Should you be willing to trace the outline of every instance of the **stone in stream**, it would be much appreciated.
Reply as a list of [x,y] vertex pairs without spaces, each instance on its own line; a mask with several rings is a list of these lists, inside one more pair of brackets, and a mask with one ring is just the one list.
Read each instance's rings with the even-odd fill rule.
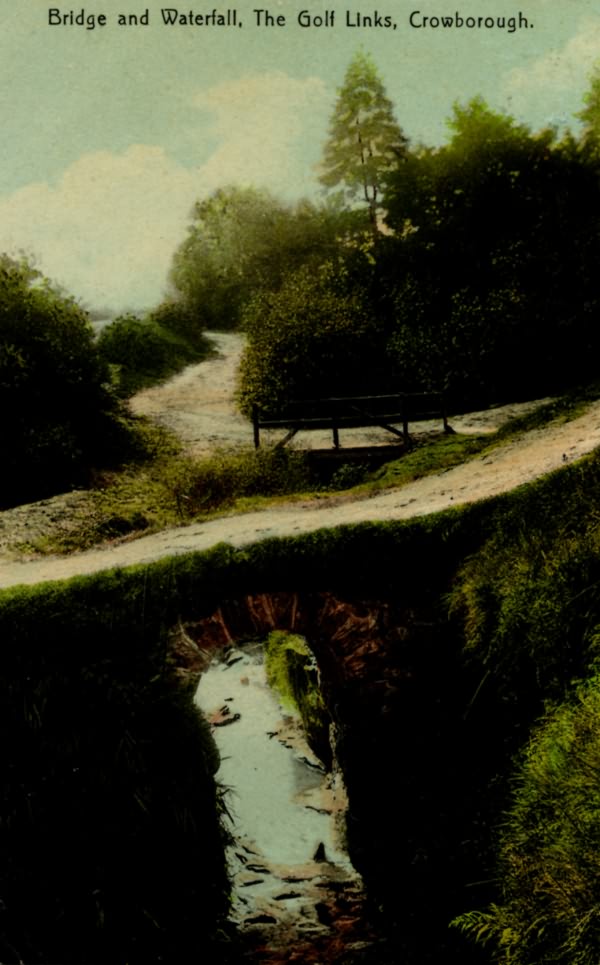
[[255,915],[244,920],[244,924],[250,925],[253,924],[277,924],[277,919],[269,915],[265,914]]
[[313,856],[313,860],[316,862],[327,862],[327,858],[324,843],[320,842]]

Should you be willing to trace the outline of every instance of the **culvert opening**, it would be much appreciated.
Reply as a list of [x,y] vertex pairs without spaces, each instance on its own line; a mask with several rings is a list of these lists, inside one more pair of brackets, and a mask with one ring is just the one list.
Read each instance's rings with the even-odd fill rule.
[[[365,939],[363,924],[361,934],[352,934],[353,919],[357,927],[363,899],[362,883],[345,850],[343,831],[347,796],[329,744],[324,748],[320,715],[318,686],[309,688],[303,716],[293,707],[289,692],[290,672],[285,685],[273,633],[268,640],[234,645],[219,652],[202,675],[195,699],[212,726],[222,763],[216,778],[229,789],[226,799],[232,822],[228,861],[234,889],[232,916],[241,931],[251,935],[258,930],[274,948],[298,949],[297,942],[331,942],[341,920],[349,934],[343,939],[348,953]],[[305,691],[307,680],[319,681],[317,664],[304,638],[291,634],[279,634],[279,642],[291,648],[291,678]],[[305,729],[306,719],[316,726],[309,746]],[[260,961],[294,961],[298,958],[267,958],[263,945]]]

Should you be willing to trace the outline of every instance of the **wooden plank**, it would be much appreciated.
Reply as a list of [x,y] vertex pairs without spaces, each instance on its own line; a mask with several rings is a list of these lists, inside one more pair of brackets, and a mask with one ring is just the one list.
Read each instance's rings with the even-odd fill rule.
[[257,405],[253,406],[252,414],[253,426],[254,444],[255,448],[260,448],[260,426],[258,410]]
[[283,448],[287,443],[289,441],[295,436],[299,429],[295,428],[291,428],[286,434],[283,439],[277,442],[275,446],[276,449]]
[[[334,449],[339,447],[339,431],[343,428],[357,428],[369,426],[378,426],[410,443],[409,422],[442,419],[444,432],[452,432],[447,419],[443,394],[434,392],[417,393],[402,393],[348,397],[332,397],[320,399],[293,400],[277,412],[267,412],[261,415],[255,406],[253,413],[254,439],[257,449],[260,444],[260,428],[285,428],[289,430],[284,439],[276,445],[283,446],[300,430],[332,429]],[[402,424],[402,430],[395,427],[394,423]]]

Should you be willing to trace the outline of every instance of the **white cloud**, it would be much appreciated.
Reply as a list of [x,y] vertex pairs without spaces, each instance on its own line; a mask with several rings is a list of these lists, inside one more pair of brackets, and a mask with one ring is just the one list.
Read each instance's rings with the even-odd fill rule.
[[600,61],[600,18],[590,16],[581,19],[576,32],[561,49],[552,50],[536,60],[530,66],[515,68],[509,73],[504,88],[504,93],[514,113],[537,116],[544,109],[546,118],[560,124],[572,123],[573,94],[579,94],[581,99],[589,84],[590,73]]
[[[296,196],[314,190],[313,171],[304,154],[305,145],[320,145],[323,138],[329,107],[325,84],[319,78],[311,77],[305,80],[297,80],[280,71],[249,75],[233,81],[224,82],[196,95],[194,106],[212,112],[214,121],[211,131],[221,144],[203,167],[203,176],[213,187],[231,181],[270,188],[276,194]],[[309,132],[316,129],[315,136]]]
[[161,148],[135,144],[122,154],[99,152],[84,155],[66,170],[61,180],[54,187],[45,183],[33,184],[0,201],[0,249],[7,251],[21,249],[32,252],[46,275],[92,305],[151,305],[160,298],[173,249],[182,239],[185,222],[198,188],[197,174],[184,168],[169,158]]
[[[133,145],[120,154],[103,151],[85,154],[65,170],[57,184],[33,183],[0,200],[0,252],[24,250],[33,253],[43,273],[92,306],[101,305],[116,308],[154,305],[161,299],[172,254],[183,238],[193,202],[221,185],[237,183],[267,186],[275,193],[299,195],[314,188],[310,166],[302,157],[303,142],[322,141],[325,110],[324,84],[315,77],[301,82],[283,73],[271,72],[217,85],[195,96],[195,106],[211,113],[210,135],[219,145],[202,167],[193,169],[177,163],[161,146]],[[318,137],[309,131],[314,123],[319,129]]]

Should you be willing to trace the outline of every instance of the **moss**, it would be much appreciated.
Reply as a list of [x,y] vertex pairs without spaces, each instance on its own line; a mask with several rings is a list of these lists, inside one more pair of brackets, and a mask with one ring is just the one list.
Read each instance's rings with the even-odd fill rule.
[[[72,962],[186,960],[228,905],[218,814],[222,803],[210,772],[211,753],[188,694],[174,688],[166,645],[168,630],[182,614],[187,621],[213,614],[222,602],[265,591],[290,590],[310,596],[325,590],[353,599],[387,601],[420,616],[414,638],[399,640],[373,669],[375,689],[366,695],[362,678],[334,695],[345,761],[356,762],[347,782],[351,812],[350,845],[375,897],[391,918],[402,908],[402,933],[419,935],[419,962],[442,960],[439,948],[426,954],[421,947],[424,927],[474,905],[463,901],[469,882],[490,878],[489,851],[505,800],[513,759],[549,699],[559,704],[596,663],[600,620],[600,455],[593,456],[500,498],[402,523],[369,523],[264,541],[238,550],[226,545],[140,567],[0,594],[0,630],[4,700],[2,726],[14,735],[2,765],[11,778],[2,800],[2,843],[8,856],[4,890],[12,924],[8,939],[23,959]],[[276,676],[288,694],[299,675],[301,696],[317,693],[303,646],[290,637],[280,640]],[[424,906],[441,872],[436,909]],[[403,796],[391,785],[402,780]]]
[[314,655],[303,637],[283,631],[273,631],[268,637],[265,652],[266,671],[269,684],[279,695],[284,705],[298,713],[302,721],[307,741],[312,750],[329,769],[333,761],[329,739],[330,720],[319,687],[319,671]]

